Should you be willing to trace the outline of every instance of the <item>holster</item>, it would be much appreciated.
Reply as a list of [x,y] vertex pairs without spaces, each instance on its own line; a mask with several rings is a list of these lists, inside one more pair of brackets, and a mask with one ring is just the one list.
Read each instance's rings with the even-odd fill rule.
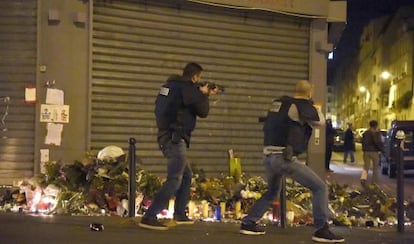
[[292,161],[292,159],[294,155],[293,147],[289,145],[288,144],[285,148],[284,150],[283,148],[283,156],[285,160]]
[[170,132],[166,131],[159,131],[157,137],[157,141],[160,149],[164,148],[166,144],[170,141],[171,137]]
[[176,144],[180,143],[183,138],[182,135],[182,133],[178,131],[176,131],[172,132],[172,134],[171,139],[172,143]]
[[187,149],[189,146],[189,136],[188,136],[184,133],[182,129],[176,129],[173,131],[163,131],[158,133],[158,135],[157,140],[160,148],[162,148],[170,141],[172,142],[170,143],[176,144],[180,143],[182,139],[186,143]]

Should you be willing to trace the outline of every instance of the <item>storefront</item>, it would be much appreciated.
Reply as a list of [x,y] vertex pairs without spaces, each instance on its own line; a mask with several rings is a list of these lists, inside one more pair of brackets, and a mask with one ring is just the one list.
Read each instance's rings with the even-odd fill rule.
[[[155,139],[156,130],[153,112],[155,97],[160,86],[170,75],[180,74],[186,62],[199,62],[205,70],[202,77],[225,87],[225,92],[211,98],[211,111],[208,118],[199,120],[189,155],[191,161],[208,172],[215,174],[228,171],[228,150],[232,149],[240,156],[244,171],[254,174],[260,172],[262,133],[258,117],[264,116],[271,100],[279,96],[292,93],[296,80],[310,79],[322,85],[316,92],[317,99],[324,105],[326,71],[327,13],[316,16],[228,6],[196,1],[59,1],[44,0],[40,1],[9,1],[8,8],[15,9],[13,18],[20,28],[11,23],[7,31],[17,37],[17,29],[26,28],[24,39],[28,38],[30,44],[13,49],[16,54],[21,52],[25,62],[16,63],[6,82],[1,82],[1,96],[6,95],[12,97],[6,122],[8,126],[7,139],[1,140],[0,171],[5,183],[10,183],[11,179],[24,177],[40,172],[40,161],[47,159],[71,163],[75,160],[81,160],[87,150],[100,149],[108,145],[117,145],[127,150],[129,137],[137,140],[137,154],[144,168],[159,174],[166,169]],[[40,106],[45,103],[48,89],[58,89],[64,93],[64,104],[69,106],[69,121],[63,124],[60,145],[45,144],[45,139],[48,135],[47,122],[40,122]],[[34,104],[24,102],[24,86],[35,86],[37,97]],[[32,21],[24,20],[20,16],[32,16]],[[17,45],[15,40],[10,38],[9,46]],[[320,1],[325,4],[330,1]]]

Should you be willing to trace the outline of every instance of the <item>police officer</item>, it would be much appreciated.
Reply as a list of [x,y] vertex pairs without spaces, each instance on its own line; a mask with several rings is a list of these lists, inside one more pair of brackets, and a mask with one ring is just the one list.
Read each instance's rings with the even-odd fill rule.
[[268,183],[268,191],[259,199],[255,203],[249,211],[248,215],[242,219],[240,233],[248,235],[258,235],[265,234],[264,229],[256,223],[268,209],[271,204],[279,194],[282,176],[286,175],[311,190],[313,195],[312,200],[314,224],[316,230],[312,236],[312,240],[318,242],[344,242],[344,238],[336,235],[330,231],[327,223],[329,215],[328,206],[328,191],[325,182],[310,168],[297,160],[297,156],[307,150],[309,140],[312,133],[312,127],[324,125],[325,121],[321,112],[313,106],[311,99],[313,92],[313,87],[309,81],[305,80],[299,80],[296,85],[295,94],[293,97],[285,96],[274,101],[264,122],[264,157],[263,161]]
[[157,230],[166,230],[169,228],[158,221],[156,215],[161,212],[171,198],[175,196],[175,200],[174,219],[177,224],[193,224],[194,222],[186,216],[185,212],[186,206],[189,200],[192,175],[191,168],[186,158],[186,151],[190,144],[191,134],[195,127],[197,117],[206,118],[209,112],[209,95],[218,93],[217,88],[211,88],[206,84],[200,86],[202,67],[196,63],[188,63],[184,68],[182,76],[171,76],[161,88],[155,103],[155,113],[158,130],[157,140],[161,151],[167,160],[167,178],[153,200],[152,203],[138,225],[143,228]]

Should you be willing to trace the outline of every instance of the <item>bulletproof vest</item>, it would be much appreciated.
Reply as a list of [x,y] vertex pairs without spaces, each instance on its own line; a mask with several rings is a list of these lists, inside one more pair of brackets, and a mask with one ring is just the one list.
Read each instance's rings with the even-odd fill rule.
[[263,127],[264,135],[264,146],[280,146],[282,147],[291,146],[295,155],[302,153],[307,149],[308,142],[312,133],[312,128],[306,123],[301,123],[293,120],[288,116],[288,112],[292,104],[296,105],[300,117],[304,115],[304,116],[313,120],[317,120],[319,119],[310,101],[301,99],[296,99],[285,96],[279,99],[274,100],[269,110]]
[[183,107],[181,88],[183,84],[180,82],[170,81],[172,82],[168,82],[161,87],[158,95],[155,102],[155,114],[157,126],[160,131],[170,131],[173,129],[172,127],[180,125],[180,114]]

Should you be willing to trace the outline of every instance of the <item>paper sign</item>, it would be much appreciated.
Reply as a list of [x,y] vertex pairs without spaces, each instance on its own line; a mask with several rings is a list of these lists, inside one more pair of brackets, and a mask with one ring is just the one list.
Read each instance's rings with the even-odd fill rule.
[[40,149],[40,171],[43,175],[44,174],[46,173],[45,164],[45,163],[49,161],[49,149]]
[[49,160],[49,149],[40,149],[40,162],[48,162]]
[[63,90],[55,89],[51,88],[47,88],[46,97],[46,104],[63,105],[64,103],[64,94]]
[[48,123],[47,126],[47,132],[45,140],[45,144],[52,144],[58,146],[62,145],[61,144],[61,140],[63,128],[63,124]]
[[36,88],[34,87],[26,87],[25,90],[25,102],[28,103],[35,103],[36,101]]
[[69,123],[69,105],[55,105],[41,104],[40,118],[40,122],[45,122],[64,123]]

